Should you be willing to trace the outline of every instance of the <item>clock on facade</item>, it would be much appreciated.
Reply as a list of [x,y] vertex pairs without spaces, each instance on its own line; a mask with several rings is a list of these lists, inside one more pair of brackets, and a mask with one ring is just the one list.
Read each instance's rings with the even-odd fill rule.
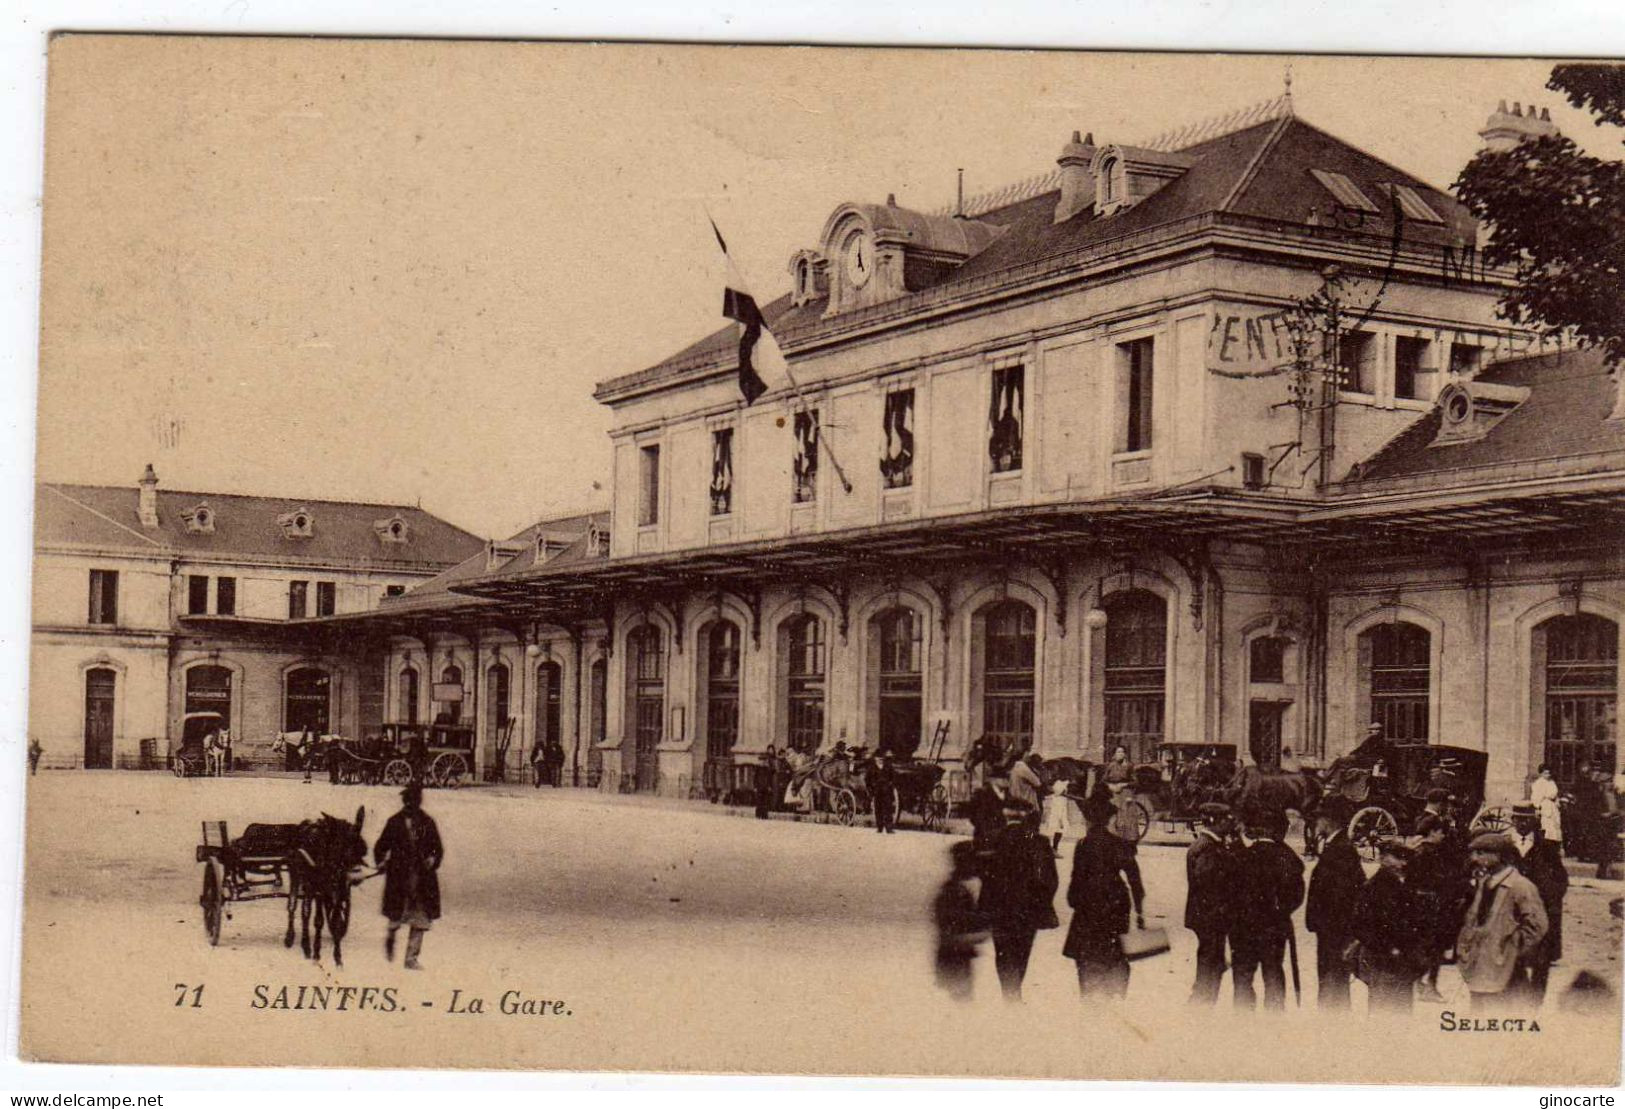
[[862,287],[870,278],[874,260],[872,250],[865,234],[860,230],[855,230],[846,238],[842,250],[843,263],[848,280],[855,287]]

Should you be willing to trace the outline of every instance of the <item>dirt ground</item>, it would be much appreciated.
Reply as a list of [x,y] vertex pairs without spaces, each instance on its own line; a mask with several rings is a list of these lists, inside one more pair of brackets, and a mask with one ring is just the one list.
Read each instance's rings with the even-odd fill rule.
[[[1465,992],[1449,967],[1440,982],[1447,999],[1398,1022],[1366,1018],[1358,984],[1355,1014],[1337,1020],[1314,1013],[1314,937],[1298,936],[1304,1007],[1280,1016],[1239,1016],[1230,1007],[1228,982],[1217,1010],[1191,1010],[1184,1004],[1194,969],[1194,937],[1179,927],[1184,901],[1184,844],[1149,842],[1140,851],[1151,923],[1170,927],[1172,953],[1137,964],[1122,1006],[1080,1005],[1073,965],[1060,955],[1062,930],[1040,933],[1022,1006],[999,999],[990,953],[976,962],[976,999],[968,1007],[951,1003],[934,987],[929,903],[945,872],[949,836],[757,820],[709,805],[515,786],[429,792],[426,803],[448,846],[442,875],[445,915],[428,937],[418,974],[384,960],[380,879],[358,886],[343,968],[284,949],[285,907],[275,899],[233,906],[218,948],[207,945],[197,901],[202,871],[194,857],[202,820],[225,819],[235,836],[247,822],[292,822],[326,811],[351,818],[362,805],[369,844],[398,805],[395,790],[268,777],[180,781],[164,774],[47,771],[29,782],[21,1048],[25,1056],[74,1061],[967,1074],[1096,1077],[1463,1081],[1540,1080],[1613,1081],[1618,1072],[1621,923],[1608,909],[1623,884],[1576,877],[1565,909],[1566,954],[1543,1012],[1504,1015],[1541,1024],[1539,1032],[1445,1028],[1444,1011],[1466,1015]],[[1562,990],[1582,967],[1598,972],[1616,991],[1606,1015],[1582,1018],[1561,1010]],[[353,987],[342,1011],[336,989],[316,1009],[317,987]]]

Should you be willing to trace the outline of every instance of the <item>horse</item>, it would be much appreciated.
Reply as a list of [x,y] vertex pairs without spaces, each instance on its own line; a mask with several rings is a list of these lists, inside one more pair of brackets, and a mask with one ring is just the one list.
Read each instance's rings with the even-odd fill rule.
[[1283,815],[1290,810],[1298,813],[1303,822],[1306,852],[1314,855],[1316,846],[1314,824],[1323,794],[1323,787],[1317,775],[1311,769],[1292,772],[1267,772],[1254,765],[1238,766],[1236,773],[1224,790],[1224,800],[1245,819],[1262,815]]
[[368,850],[362,834],[365,806],[359,807],[353,824],[325,813],[317,820],[304,821],[297,827],[289,869],[288,922],[283,944],[290,948],[294,941],[294,919],[297,911],[301,918],[300,944],[303,954],[314,960],[320,960],[324,924],[331,935],[334,965],[342,967],[342,942],[349,925],[352,872],[362,867]]
[[999,776],[1005,775],[1017,760],[1025,754],[1025,748],[1010,737],[985,734],[971,744],[965,753],[963,765],[966,774],[973,774],[977,766],[985,766],[988,774]]

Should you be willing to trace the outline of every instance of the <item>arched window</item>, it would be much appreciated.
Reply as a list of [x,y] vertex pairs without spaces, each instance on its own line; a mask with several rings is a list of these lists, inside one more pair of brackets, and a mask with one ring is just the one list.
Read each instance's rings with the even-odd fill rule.
[[665,663],[664,641],[660,628],[644,623],[628,634],[628,717],[632,724],[634,781],[636,790],[651,791],[656,788],[658,775],[658,747],[663,735]]
[[982,614],[983,643],[981,684],[983,712],[981,732],[1023,750],[1031,746],[1034,732],[1036,645],[1036,613],[1031,606],[1017,600],[1004,600],[985,609]]
[[558,661],[549,659],[538,663],[536,671],[536,691],[534,727],[532,740],[533,748],[545,750],[550,744],[562,748],[563,742],[561,730],[561,703],[562,669]]
[[399,711],[399,719],[402,723],[413,724],[418,723],[419,697],[419,680],[417,671],[414,667],[406,666],[400,672],[398,685]]
[[601,657],[594,660],[589,670],[590,730],[591,743],[588,752],[588,784],[594,786],[598,784],[602,771],[602,753],[600,747],[607,735],[607,661]]
[[870,679],[874,694],[871,723],[879,748],[900,757],[912,755],[919,745],[922,725],[922,621],[912,609],[897,606],[878,614],[870,619],[870,649],[874,662],[870,668]]
[[1110,202],[1116,199],[1118,187],[1117,176],[1118,159],[1114,157],[1105,160],[1100,167],[1101,183],[1101,197],[1104,202]]
[[440,682],[444,692],[455,691],[456,695],[454,699],[441,702],[445,707],[439,712],[444,722],[454,724],[460,721],[462,704],[463,674],[460,668],[454,664],[448,664],[442,671]]
[[739,734],[740,664],[740,632],[738,626],[728,621],[716,621],[706,629],[701,641],[704,647],[699,704],[704,714],[705,758],[703,782],[709,796],[717,796],[729,789],[733,748]]
[[1593,614],[1554,617],[1537,626],[1533,639],[1537,654],[1534,672],[1539,700],[1537,720],[1543,721],[1543,761],[1551,767],[1554,777],[1566,784],[1576,781],[1579,762],[1590,762],[1592,769],[1611,773],[1616,769],[1617,709],[1619,629],[1615,622]]
[[1145,589],[1133,589],[1109,595],[1102,606],[1108,617],[1105,633],[1103,680],[1104,746],[1107,758],[1120,746],[1125,747],[1132,763],[1153,762],[1165,731],[1164,713],[1166,682],[1166,603],[1162,597]]
[[1384,737],[1393,742],[1426,743],[1430,738],[1431,636],[1428,630],[1416,624],[1402,621],[1375,625],[1360,634],[1358,649],[1362,683],[1369,691],[1369,721],[1382,725]]
[[500,661],[488,666],[486,677],[486,699],[484,703],[486,711],[486,741],[492,750],[500,750],[505,754],[507,745],[501,741],[510,716],[510,674],[508,666]]
[[112,668],[97,667],[85,671],[84,764],[85,769],[111,769],[113,762],[116,680],[117,674]]
[[314,667],[301,667],[288,672],[285,683],[284,714],[284,732],[302,732],[308,728],[318,735],[330,733],[330,704],[331,678],[327,671]]
[[781,693],[786,710],[785,736],[788,746],[798,751],[810,753],[817,750],[824,738],[827,655],[823,621],[813,614],[802,614],[788,619],[780,627],[780,654],[783,682]]

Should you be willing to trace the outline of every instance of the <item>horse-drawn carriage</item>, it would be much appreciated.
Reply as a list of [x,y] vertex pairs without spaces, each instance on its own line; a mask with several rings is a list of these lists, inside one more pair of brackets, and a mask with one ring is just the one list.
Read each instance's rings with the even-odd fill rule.
[[471,777],[474,765],[475,730],[472,725],[441,723],[426,725],[388,723],[383,725],[382,745],[377,757],[382,761],[381,780],[386,784],[399,787],[415,781],[425,786],[455,788]]
[[1224,800],[1236,773],[1238,748],[1233,744],[1167,742],[1159,745],[1157,763],[1136,767],[1134,780],[1136,800],[1149,810],[1151,817],[1170,831],[1182,827],[1188,832],[1200,818],[1200,806],[1205,803]]
[[1450,795],[1447,811],[1459,825],[1470,830],[1504,830],[1509,824],[1509,815],[1503,809],[1485,804],[1484,792],[1488,755],[1483,751],[1439,744],[1390,744],[1384,757],[1373,766],[1356,765],[1346,759],[1335,762],[1325,771],[1320,812],[1346,824],[1350,840],[1366,859],[1375,859],[1383,838],[1411,834],[1432,790],[1441,789]]
[[181,744],[171,757],[170,762],[172,771],[177,778],[204,776],[208,773],[207,745],[210,737],[218,734],[227,725],[221,713],[212,711],[188,712],[182,718]]
[[354,823],[323,814],[320,819],[297,824],[249,824],[240,837],[230,838],[225,821],[205,821],[194,857],[204,867],[199,902],[206,937],[211,947],[218,944],[231,905],[256,900],[281,899],[287,901],[286,947],[293,944],[295,914],[302,915],[301,948],[312,958],[320,958],[322,929],[326,927],[332,939],[335,964],[342,965],[341,945],[350,919],[350,893],[368,851],[361,832],[365,809],[361,809]]
[[[860,816],[873,813],[873,797],[870,780],[875,763],[860,749],[852,752],[834,752],[816,757],[790,782],[791,793],[804,797],[808,812],[828,815],[841,825],[852,825]],[[900,817],[906,814],[917,815],[926,830],[942,830],[946,825],[950,804],[944,778],[945,768],[937,759],[905,757],[892,759],[894,812]]]

